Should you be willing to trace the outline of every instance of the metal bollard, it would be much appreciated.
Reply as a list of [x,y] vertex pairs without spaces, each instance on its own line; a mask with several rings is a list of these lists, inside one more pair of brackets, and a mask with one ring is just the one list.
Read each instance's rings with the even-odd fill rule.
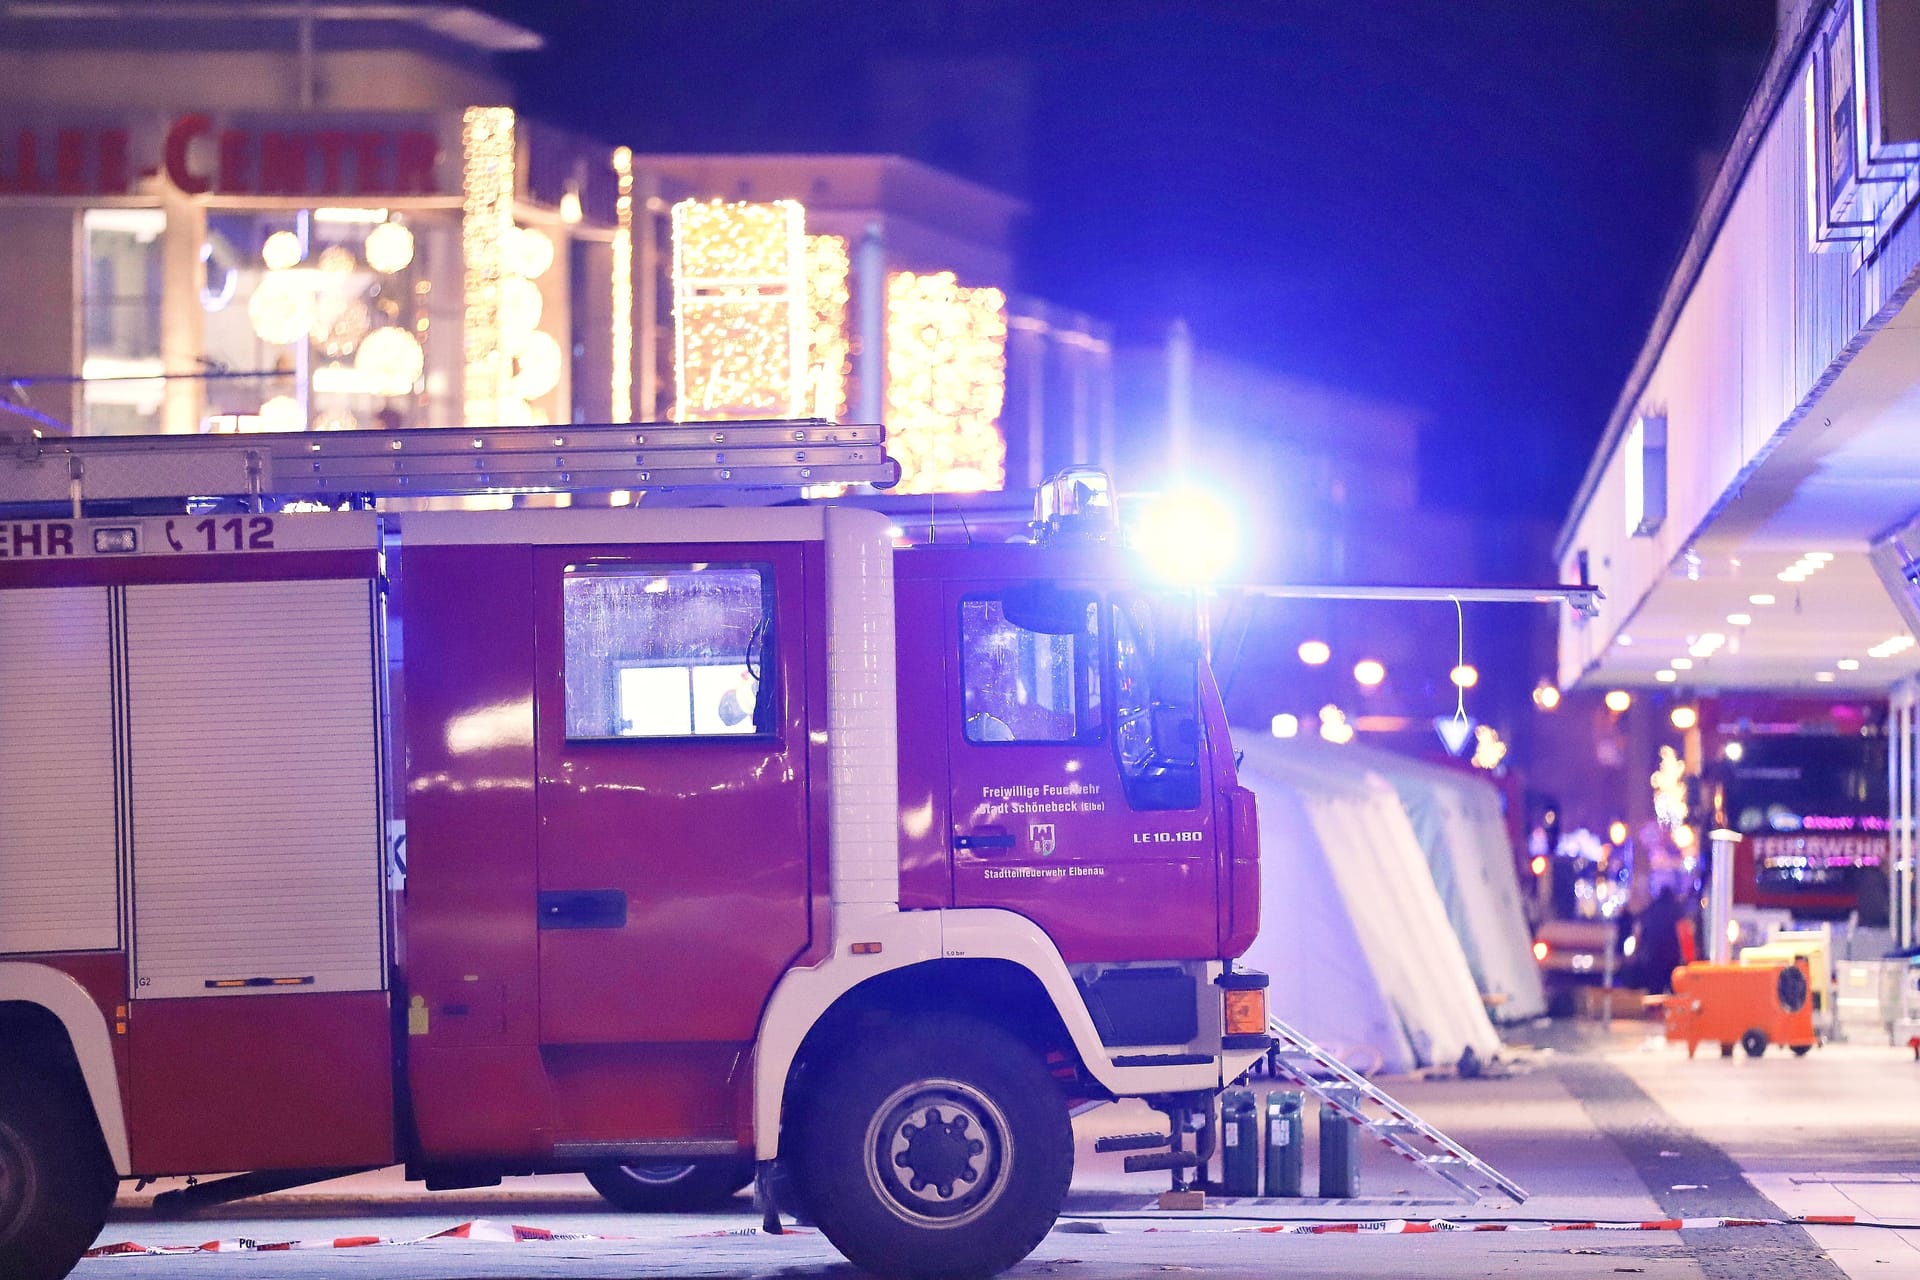
[[1338,1109],[1324,1102],[1319,1110],[1319,1163],[1320,1197],[1330,1199],[1351,1199],[1359,1195],[1359,1159],[1358,1126],[1349,1123]]
[[1260,1127],[1257,1100],[1252,1091],[1245,1089],[1227,1089],[1220,1096],[1220,1114],[1221,1190],[1224,1195],[1234,1197],[1250,1197],[1259,1195],[1260,1171]]
[[1298,1197],[1302,1195],[1304,1131],[1304,1094],[1293,1090],[1276,1090],[1266,1094],[1265,1195],[1272,1197]]

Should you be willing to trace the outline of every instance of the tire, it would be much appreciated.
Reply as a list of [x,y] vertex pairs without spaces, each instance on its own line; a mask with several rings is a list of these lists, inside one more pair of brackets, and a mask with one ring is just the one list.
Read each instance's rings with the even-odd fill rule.
[[1804,1057],[1811,1052],[1813,1045],[1794,1045],[1789,1047],[1793,1055],[1797,1057]]
[[1721,1042],[1719,1046],[1720,1056],[1724,1059],[1729,1059],[1733,1057],[1736,1049],[1734,1044],[1725,1042]]
[[1764,1054],[1768,1046],[1769,1042],[1767,1035],[1759,1029],[1750,1029],[1741,1036],[1740,1046],[1750,1058],[1759,1058]]
[[752,1181],[754,1166],[750,1158],[723,1158],[676,1164],[604,1166],[587,1171],[586,1177],[597,1192],[612,1206],[626,1212],[683,1212],[722,1208]]
[[118,1181],[93,1117],[74,1098],[73,1091],[27,1067],[0,1058],[0,1275],[12,1280],[63,1280],[100,1235],[113,1199]]
[[1053,1226],[1071,1178],[1074,1151],[1066,1100],[1038,1057],[1024,1044],[991,1024],[963,1017],[928,1017],[867,1040],[828,1067],[801,1118],[795,1157],[799,1182],[817,1226],[850,1261],[875,1275],[903,1280],[972,1280],[998,1273],[1025,1258]]

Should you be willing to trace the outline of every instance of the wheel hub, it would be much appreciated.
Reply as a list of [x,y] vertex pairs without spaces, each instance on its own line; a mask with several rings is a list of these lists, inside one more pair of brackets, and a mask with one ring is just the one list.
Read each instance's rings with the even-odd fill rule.
[[879,1193],[903,1216],[925,1225],[956,1227],[982,1214],[1002,1193],[1009,1156],[1006,1119],[993,1101],[962,1081],[922,1081],[896,1092],[876,1113],[868,1132],[869,1175]]
[[921,1193],[932,1186],[942,1199],[952,1198],[956,1182],[975,1183],[985,1167],[986,1144],[969,1132],[973,1127],[969,1115],[962,1109],[928,1106],[922,1116],[924,1123],[905,1122],[900,1126],[894,1145],[894,1164],[908,1175],[912,1192]]

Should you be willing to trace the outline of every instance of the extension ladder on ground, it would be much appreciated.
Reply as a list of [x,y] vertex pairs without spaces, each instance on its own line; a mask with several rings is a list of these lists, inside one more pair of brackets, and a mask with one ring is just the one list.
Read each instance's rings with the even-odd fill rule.
[[1343,1119],[1374,1135],[1384,1146],[1453,1186],[1465,1201],[1484,1203],[1503,1197],[1519,1205],[1528,1197],[1523,1189],[1412,1112],[1295,1029],[1276,1019],[1269,1019],[1269,1030],[1277,1042],[1269,1058],[1274,1075],[1296,1084],[1326,1104]]

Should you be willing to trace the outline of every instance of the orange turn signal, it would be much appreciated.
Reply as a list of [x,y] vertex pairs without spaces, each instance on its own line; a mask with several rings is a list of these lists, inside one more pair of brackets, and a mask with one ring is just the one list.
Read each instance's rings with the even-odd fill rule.
[[1228,1035],[1263,1034],[1267,1030],[1266,993],[1262,989],[1228,990],[1224,995],[1224,1032]]

